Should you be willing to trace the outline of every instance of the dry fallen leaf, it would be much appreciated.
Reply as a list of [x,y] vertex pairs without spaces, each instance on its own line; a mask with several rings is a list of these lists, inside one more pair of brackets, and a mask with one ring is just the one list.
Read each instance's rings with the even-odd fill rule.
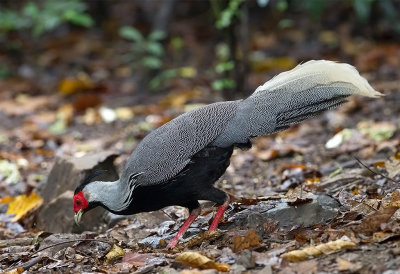
[[363,219],[363,220],[359,225],[354,228],[354,231],[361,233],[365,235],[372,235],[373,233],[381,230],[381,225],[387,222],[396,211],[397,211],[398,207],[396,206],[389,206],[380,209]]
[[195,246],[199,246],[204,242],[213,240],[220,236],[222,234],[218,231],[204,231],[204,232],[199,234],[193,238],[178,247],[179,250],[182,250],[186,248],[191,248]]
[[17,268],[10,271],[4,272],[7,274],[19,274],[24,272],[24,268],[20,267]]
[[121,248],[114,244],[109,252],[107,253],[105,263],[109,265],[110,264],[111,264],[117,260],[121,258],[125,255],[125,251]]
[[186,269],[184,270],[183,270],[179,273],[182,274],[202,274],[203,272],[199,270],[195,269],[189,269],[191,270],[187,269]]
[[318,256],[324,254],[330,254],[349,248],[353,248],[357,246],[354,242],[340,239],[339,240],[333,241],[315,246],[309,246],[302,249],[290,251],[281,255],[281,257],[293,262],[303,261],[309,257],[313,257]]
[[255,230],[253,229],[249,229],[244,236],[236,235],[232,238],[233,244],[233,249],[235,252],[238,251],[250,248],[251,247],[258,246],[260,245],[259,238]]
[[337,270],[342,271],[348,271],[353,272],[359,270],[359,268],[362,266],[353,263],[347,260],[343,259],[339,257],[337,259],[336,257],[337,266]]
[[201,254],[197,252],[183,252],[176,257],[176,261],[182,264],[188,265],[192,267],[196,267],[202,269],[217,269],[215,270],[226,272],[230,270],[230,265],[216,262]]
[[81,91],[89,89],[94,87],[94,84],[88,75],[84,73],[80,73],[76,78],[70,77],[62,79],[59,85],[59,92],[64,95],[68,95]]
[[122,261],[123,263],[127,263],[136,267],[138,267],[145,266],[147,261],[155,257],[154,256],[154,255],[150,253],[143,253],[127,252],[123,257]]
[[16,222],[18,221],[41,206],[43,202],[43,199],[35,193],[31,193],[29,196],[23,195],[22,195],[15,197],[4,197],[0,199],[0,203],[8,203],[9,205],[8,209],[6,213],[9,214],[15,214],[15,216],[12,220],[12,222]]
[[303,191],[301,186],[300,186],[293,189],[289,189],[286,195],[287,196],[287,200],[286,201],[288,205],[293,206],[297,206],[299,205],[308,203],[313,201],[313,199],[314,195],[310,192]]
[[384,232],[380,231],[373,234],[373,238],[374,242],[376,242],[381,243],[389,240],[393,238],[398,238],[399,235],[398,235],[394,233]]
[[357,124],[357,128],[362,134],[366,135],[371,139],[375,141],[382,141],[391,138],[396,130],[396,126],[390,122],[376,122],[374,123],[370,121],[362,121]]
[[392,159],[394,160],[389,160],[385,161],[385,163],[386,169],[388,173],[388,177],[393,179],[397,176],[400,175],[400,160],[395,158]]

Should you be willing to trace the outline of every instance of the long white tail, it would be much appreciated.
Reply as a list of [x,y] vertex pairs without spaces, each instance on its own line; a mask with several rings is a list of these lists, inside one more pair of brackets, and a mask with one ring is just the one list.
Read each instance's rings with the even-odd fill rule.
[[229,122],[222,134],[217,137],[213,144],[224,147],[234,144],[247,143],[250,137],[270,134],[284,129],[307,118],[315,116],[326,110],[334,108],[346,102],[346,97],[356,94],[371,97],[379,97],[384,95],[373,89],[364,77],[360,76],[359,72],[351,65],[323,60],[312,60],[300,65],[289,71],[279,74],[261,86],[249,97],[239,103],[235,116]]

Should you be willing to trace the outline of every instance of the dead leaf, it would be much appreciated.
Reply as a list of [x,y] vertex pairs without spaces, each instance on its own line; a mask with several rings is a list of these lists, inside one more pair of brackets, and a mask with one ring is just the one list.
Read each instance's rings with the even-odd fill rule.
[[203,274],[203,272],[199,270],[195,269],[189,269],[191,270],[187,269],[185,269],[181,271],[180,274]]
[[4,272],[7,274],[19,274],[24,272],[24,268],[20,267],[17,268],[10,271]]
[[117,260],[121,258],[125,255],[125,251],[121,248],[118,246],[114,244],[111,249],[107,254],[106,257],[105,264],[109,265],[116,261]]
[[244,236],[238,235],[233,236],[233,250],[236,252],[242,250],[247,249],[251,247],[258,246],[260,245],[259,238],[259,237],[256,232],[255,229],[249,229]]
[[33,97],[25,95],[20,95],[14,100],[8,100],[0,102],[0,107],[1,111],[7,115],[12,116],[20,116],[29,114],[33,113],[38,110],[42,109],[48,105],[49,105],[49,98],[45,96],[37,96]]
[[125,107],[118,107],[120,108],[116,108],[115,111],[117,118],[121,120],[129,120],[133,118],[134,116],[134,114],[131,108]]
[[392,206],[387,206],[389,207],[384,207],[368,216],[357,226],[353,229],[357,232],[361,233],[365,235],[372,235],[373,233],[381,230],[381,225],[387,222],[396,211],[397,211],[398,207]]
[[192,100],[200,97],[201,95],[201,91],[197,89],[194,89],[190,90],[185,90],[177,91],[175,90],[169,93],[160,103],[162,106],[175,108],[179,108],[183,106],[190,100]]
[[94,85],[92,81],[89,76],[85,73],[81,73],[76,77],[70,77],[62,79],[59,85],[59,92],[64,95],[68,95],[85,90],[87,90],[94,87]]
[[255,152],[256,156],[262,160],[264,161],[268,161],[279,157],[283,157],[296,153],[301,154],[305,154],[310,152],[310,148],[306,147],[304,147],[289,143],[281,143],[283,144],[276,145],[266,150],[260,150]]
[[6,213],[9,214],[15,214],[15,217],[10,221],[14,222],[18,221],[41,206],[43,202],[43,199],[35,193],[31,193],[29,196],[23,195],[22,195],[15,197],[5,197],[1,199],[0,198],[0,203],[8,203],[9,205],[8,209]]
[[127,252],[123,257],[122,261],[123,263],[127,263],[136,267],[138,267],[145,266],[147,261],[150,259],[154,258],[155,257],[151,254],[149,253],[143,253]]
[[290,69],[296,66],[296,62],[293,58],[283,57],[279,57],[275,58],[270,58],[262,59],[258,58],[253,60],[251,60],[251,65],[252,71],[257,72],[267,72],[274,68],[274,70],[278,69],[282,70],[282,71]]
[[304,191],[301,186],[299,186],[294,189],[289,189],[286,195],[287,197],[287,204],[291,206],[294,206],[307,203],[312,201],[314,196],[312,193]]
[[218,231],[216,230],[214,231],[206,231],[197,235],[193,238],[178,247],[181,251],[182,250],[186,248],[193,248],[194,246],[198,246],[202,244],[202,243],[206,241],[210,241],[215,239],[221,235],[222,234]]
[[397,176],[400,175],[400,159],[393,158],[393,160],[389,160],[385,161],[385,163],[386,169],[388,173],[388,177],[393,179]]
[[192,267],[196,267],[202,269],[217,269],[215,270],[226,272],[230,270],[230,265],[226,264],[218,263],[201,254],[197,252],[183,252],[176,257],[176,261],[182,264],[191,266]]
[[318,273],[318,266],[316,261],[315,260],[312,260],[308,261],[297,263],[295,267],[296,269],[295,273],[298,274],[311,274]]
[[324,254],[331,254],[345,249],[357,247],[355,243],[351,241],[339,239],[340,240],[333,241],[315,246],[309,246],[298,250],[294,250],[283,254],[280,256],[292,262],[296,262],[305,260],[310,257],[318,256]]
[[102,101],[101,97],[97,94],[81,94],[74,100],[73,105],[74,110],[80,113],[82,113],[86,110],[90,108],[93,108],[99,106],[102,102]]
[[72,105],[70,104],[64,104],[58,109],[57,114],[57,118],[55,122],[49,127],[49,131],[53,133],[54,134],[60,134],[65,133],[66,130],[68,126],[72,121],[73,120],[74,110]]
[[383,161],[378,161],[374,163],[374,166],[377,168],[381,168],[385,167],[385,162]]
[[374,123],[370,121],[362,121],[357,124],[357,127],[359,131],[363,134],[367,136],[371,139],[378,142],[391,138],[396,130],[396,126],[393,124],[389,122],[378,122]]
[[20,177],[21,177],[18,169],[18,165],[14,163],[12,163],[6,160],[0,160],[0,180],[5,182],[7,184],[13,184],[17,183],[20,179]]
[[347,260],[340,258],[339,256],[336,260],[337,264],[338,264],[337,269],[339,271],[348,271],[353,272],[358,270],[361,266],[353,263]]
[[399,237],[399,235],[392,233],[385,232],[379,231],[381,232],[375,232],[373,235],[373,240],[378,243],[381,243],[390,240],[390,239]]

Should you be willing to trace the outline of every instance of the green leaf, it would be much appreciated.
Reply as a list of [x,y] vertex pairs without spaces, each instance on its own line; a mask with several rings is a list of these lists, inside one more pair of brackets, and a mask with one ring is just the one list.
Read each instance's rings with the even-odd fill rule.
[[221,73],[232,70],[234,67],[234,63],[233,61],[230,61],[226,62],[220,63],[216,65],[215,70],[217,73]]
[[137,42],[142,42],[144,39],[143,35],[137,30],[135,28],[128,26],[123,26],[125,27],[121,27],[119,31],[120,36],[128,40],[131,40]]
[[159,43],[157,43],[151,42],[147,44],[147,51],[152,54],[158,57],[160,57],[164,54],[164,50],[161,44]]
[[155,57],[149,56],[142,58],[142,62],[145,67],[152,69],[157,69],[161,67],[162,65],[162,63],[160,59]]
[[27,3],[23,10],[23,14],[26,16],[33,18],[34,18],[38,17],[40,12],[38,7],[35,3],[31,2]]
[[227,27],[231,25],[235,17],[239,16],[240,4],[245,1],[243,0],[230,0],[227,8],[223,10],[220,14],[218,19],[216,23],[216,27],[219,29],[222,29]]
[[163,31],[155,30],[157,31],[153,31],[148,37],[148,40],[154,41],[163,40],[166,36],[166,35]]
[[91,17],[85,14],[78,12],[79,11],[68,9],[70,10],[65,11],[63,18],[67,21],[71,22],[73,24],[86,27],[90,27],[93,25],[93,21]]
[[354,0],[354,9],[356,13],[358,18],[363,22],[366,22],[369,18],[371,12],[371,8],[373,0]]
[[235,87],[236,84],[234,80],[229,78],[223,78],[225,79],[221,79],[215,80],[212,84],[212,88],[219,91],[220,90],[227,89]]
[[175,51],[178,51],[182,49],[184,45],[183,39],[182,38],[178,36],[175,36],[170,39],[170,44],[171,48]]
[[277,9],[282,12],[286,11],[288,7],[288,4],[286,0],[279,0],[277,3]]
[[295,22],[291,19],[283,19],[279,21],[278,26],[279,28],[283,29],[293,27],[294,23]]

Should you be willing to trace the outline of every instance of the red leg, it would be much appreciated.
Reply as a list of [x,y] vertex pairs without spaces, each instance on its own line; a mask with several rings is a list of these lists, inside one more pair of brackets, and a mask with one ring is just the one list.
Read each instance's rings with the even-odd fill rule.
[[169,243],[167,247],[168,248],[174,248],[177,244],[178,243],[180,238],[186,231],[194,221],[199,215],[201,213],[201,209],[199,208],[195,208],[197,209],[192,210],[188,218],[184,223],[176,235]]
[[228,195],[227,198],[223,204],[219,207],[217,212],[209,229],[209,231],[217,230],[216,229],[221,219],[222,218],[225,211],[229,205],[230,200]]

